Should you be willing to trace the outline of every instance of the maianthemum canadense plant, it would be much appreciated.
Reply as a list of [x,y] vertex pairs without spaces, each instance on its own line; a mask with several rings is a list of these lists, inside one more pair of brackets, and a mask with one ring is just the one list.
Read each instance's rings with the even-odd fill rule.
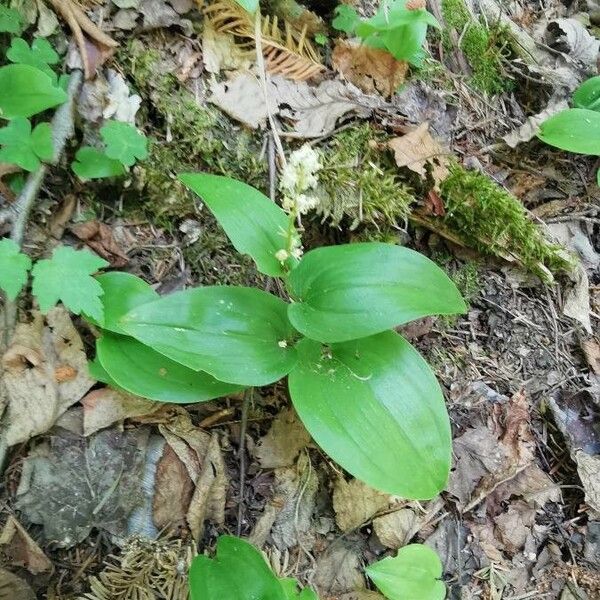
[[292,208],[288,214],[254,188],[235,180],[211,174],[181,174],[181,181],[200,196],[219,221],[237,250],[252,257],[261,273],[281,279],[290,301],[251,287],[213,286],[194,288],[160,297],[141,279],[121,272],[98,275],[104,309],[103,319],[90,319],[103,329],[92,370],[96,378],[139,395],[161,401],[186,403],[213,399],[248,387],[269,385],[287,376],[290,395],[295,409],[316,442],[348,472],[379,490],[413,499],[429,499],[444,488],[449,471],[451,447],[450,427],[441,390],[428,364],[407,341],[390,328],[427,315],[464,312],[465,304],[453,283],[432,261],[412,250],[385,243],[361,243],[318,248],[300,256],[301,241],[296,225],[299,210]]

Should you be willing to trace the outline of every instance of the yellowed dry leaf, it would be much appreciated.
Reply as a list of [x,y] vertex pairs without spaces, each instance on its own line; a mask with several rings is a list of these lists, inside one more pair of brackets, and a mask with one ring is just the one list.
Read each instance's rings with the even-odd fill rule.
[[365,92],[371,94],[377,92],[388,97],[392,96],[405,79],[408,69],[408,63],[404,61],[398,61],[388,52],[384,50],[370,47],[357,41],[338,39],[333,50],[332,59],[333,66],[342,76]]
[[233,70],[248,71],[254,62],[255,52],[251,52],[243,51],[238,44],[234,43],[234,38],[229,34],[222,33],[215,30],[210,19],[205,19],[202,35],[202,61],[207,72],[217,74],[224,70]]
[[333,500],[336,522],[341,531],[346,532],[356,528],[369,521],[375,514],[388,506],[391,498],[388,494],[375,490],[357,479],[353,479],[349,482],[342,478],[338,478],[334,485]]
[[377,517],[373,521],[373,526],[376,534],[381,543],[385,546],[392,549],[397,549],[409,543],[409,542],[419,530],[423,521],[415,511],[409,508],[405,508]]
[[[26,441],[32,437],[48,430],[69,407],[79,401],[95,382],[88,374],[87,361],[82,342],[66,310],[62,308],[55,308],[46,315],[47,327],[41,314],[35,314],[32,323],[18,324],[12,341],[3,358],[3,381],[8,402],[4,419],[5,424],[4,439],[8,446]],[[61,376],[67,372],[71,373],[67,379]]]
[[394,138],[388,141],[387,145],[394,153],[396,163],[400,167],[406,167],[425,178],[427,172],[427,166],[429,166],[434,183],[434,189],[439,190],[439,184],[449,176],[448,163],[448,152],[430,135],[428,122],[425,122],[402,136]]

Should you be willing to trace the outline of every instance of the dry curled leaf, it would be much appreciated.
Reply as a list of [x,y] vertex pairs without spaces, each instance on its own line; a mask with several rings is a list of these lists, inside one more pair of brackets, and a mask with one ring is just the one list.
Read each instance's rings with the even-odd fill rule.
[[346,532],[356,528],[367,522],[376,514],[389,505],[391,497],[387,494],[374,489],[355,478],[348,482],[343,478],[339,478],[335,481],[333,496],[333,506],[335,513],[336,522],[341,531]]
[[75,224],[70,227],[71,232],[75,235],[100,256],[108,261],[113,268],[121,268],[127,264],[129,260],[127,256],[118,245],[114,238],[111,228],[105,224],[94,220]]
[[9,564],[14,567],[20,567],[25,569],[33,575],[45,573],[51,573],[54,569],[53,564],[44,553],[39,546],[30,536],[15,517],[11,515],[6,522],[0,534],[0,555],[4,564]]
[[332,56],[333,66],[343,77],[365,92],[370,94],[378,92],[387,97],[392,96],[405,79],[408,69],[408,63],[396,59],[387,51],[362,44],[352,40],[337,40]]

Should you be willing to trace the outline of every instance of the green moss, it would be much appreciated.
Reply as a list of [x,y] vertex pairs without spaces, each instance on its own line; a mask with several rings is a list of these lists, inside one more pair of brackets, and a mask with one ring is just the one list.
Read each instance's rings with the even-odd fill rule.
[[322,150],[323,168],[319,173],[319,188],[318,193],[320,200],[319,213],[334,226],[338,226],[344,217],[350,221],[350,230],[355,229],[361,223],[370,223],[377,226],[385,224],[394,225],[407,219],[414,199],[408,187],[399,181],[397,167],[389,161],[389,157],[376,148],[379,138],[384,138],[366,123],[344,131],[334,136]]
[[[513,82],[504,76],[502,62],[506,44],[502,40],[506,37],[504,28],[500,25],[493,25],[488,27],[473,19],[463,0],[442,0],[442,11],[446,24],[457,32],[460,40],[460,47],[468,61],[473,71],[470,82],[473,87],[483,92],[493,95],[511,89]],[[443,43],[446,50],[451,50],[452,44],[448,31],[444,31],[442,35]]]
[[484,254],[515,259],[529,270],[547,279],[549,272],[557,274],[569,270],[572,266],[562,248],[547,241],[540,230],[529,217],[520,201],[483,173],[467,170],[454,162],[450,167],[450,175],[441,185],[441,194],[446,212],[445,216],[438,218],[444,228],[455,234],[469,246]]

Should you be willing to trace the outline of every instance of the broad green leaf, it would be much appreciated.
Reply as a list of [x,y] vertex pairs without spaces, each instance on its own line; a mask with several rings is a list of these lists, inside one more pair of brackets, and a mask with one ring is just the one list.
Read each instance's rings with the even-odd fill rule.
[[600,111],[600,75],[587,80],[574,92],[573,97],[574,104],[576,108],[589,109],[589,110]]
[[258,8],[259,4],[259,0],[235,0],[238,4],[248,12],[252,14],[254,14]]
[[543,141],[548,144],[570,152],[600,156],[600,112],[581,108],[574,108],[562,111],[542,123],[538,137]]
[[103,323],[103,305],[100,297],[103,293],[101,284],[91,275],[99,270],[108,266],[107,262],[86,250],[76,250],[66,246],[62,246],[55,249],[50,259],[39,260],[32,269],[33,283],[32,290],[39,303],[41,312],[46,313],[60,301],[74,314],[85,313],[99,323]]
[[54,81],[58,78],[50,66],[59,63],[59,56],[47,40],[43,38],[37,37],[33,42],[31,46],[22,38],[12,38],[11,45],[6,54],[7,59],[13,63],[29,65],[37,68],[44,72]]
[[93,361],[88,362],[88,370],[90,377],[100,382],[104,383],[113,387],[117,388],[119,387],[109,375],[101,364],[97,356]]
[[72,164],[72,169],[81,180],[91,179],[105,178],[123,175],[126,171],[121,162],[110,158],[100,151],[91,147],[82,147],[77,152],[75,156],[75,160]]
[[105,155],[112,159],[117,160],[126,166],[133,166],[137,160],[142,160],[147,158],[148,154],[148,143],[147,138],[143,135],[131,124],[119,121],[109,121],[100,129],[100,133],[106,146]]
[[388,331],[378,335],[322,348],[319,343],[306,339],[298,342],[299,361],[288,377],[290,393],[295,408],[304,424],[318,445],[352,475],[378,490],[412,499],[429,499],[444,489],[449,472],[451,451],[450,426],[441,389],[433,373],[423,358],[410,344],[395,332]]
[[250,255],[256,263],[259,271],[270,276],[284,276],[286,272],[275,254],[286,245],[284,236],[288,226],[288,217],[285,212],[258,190],[242,182],[226,177],[201,173],[187,173],[179,175],[180,180],[193,191],[199,195],[218,220],[238,252]]
[[8,238],[4,238],[0,240],[0,287],[5,293],[9,300],[14,301],[21,290],[27,281],[28,273],[32,264],[30,258],[26,255],[20,252],[19,246],[12,240]]
[[97,354],[100,363],[110,378],[119,387],[133,394],[154,400],[176,403],[191,403],[202,402],[234,393],[242,389],[241,387],[221,382],[204,372],[191,370],[155,351],[132,338],[105,331],[103,335],[96,343]]
[[287,578],[283,579],[279,579],[280,584],[284,592],[286,600],[319,600],[317,594],[310,588],[305,588],[300,591],[298,589],[298,583],[296,579],[292,578]]
[[[120,319],[131,310],[139,306],[152,301],[158,300],[160,296],[150,285],[140,278],[126,272],[111,272],[101,274],[95,277],[103,289],[102,301],[104,308],[104,319],[102,327],[114,333],[126,335],[120,325]],[[96,321],[94,324],[99,325]]]
[[14,34],[19,34],[22,29],[22,19],[19,12],[6,6],[0,6],[0,32],[4,32]]
[[288,315],[295,328],[308,337],[323,342],[336,342],[365,337],[427,315],[462,313],[467,308],[455,285],[437,265],[421,254],[403,247],[381,243],[359,243],[319,248],[308,252],[290,275],[289,283],[296,302],[289,306]]
[[271,294],[252,288],[217,286],[192,289],[175,293],[132,310],[121,321],[121,327],[125,332],[164,355],[192,369],[205,371],[222,381],[243,385],[261,386],[273,383],[286,375],[293,367],[296,361],[296,350],[292,347],[294,332],[286,317],[286,303]]
[[340,4],[334,9],[335,16],[331,23],[333,27],[338,30],[349,34],[353,33],[360,20],[356,9],[346,4]]
[[216,556],[212,559],[204,555],[195,556],[189,571],[189,580],[191,600],[288,600],[283,588],[260,553],[251,544],[233,536],[222,536],[217,540]]
[[11,120],[4,128],[0,129],[0,162],[15,164],[28,171],[35,171],[40,165],[40,159],[48,161],[52,160],[54,152],[51,125],[47,123],[39,123],[32,132],[29,120],[20,116]]
[[52,80],[47,74],[36,68],[29,65],[11,64],[0,68],[0,117],[10,119],[17,117],[29,117],[45,110],[66,102],[67,95],[63,90],[55,86]]
[[446,587],[440,579],[442,575],[442,565],[439,557],[432,549],[425,545],[419,544],[410,544],[400,549],[395,557],[388,557],[367,567],[366,572],[382,593],[390,600],[443,600],[446,596]]

